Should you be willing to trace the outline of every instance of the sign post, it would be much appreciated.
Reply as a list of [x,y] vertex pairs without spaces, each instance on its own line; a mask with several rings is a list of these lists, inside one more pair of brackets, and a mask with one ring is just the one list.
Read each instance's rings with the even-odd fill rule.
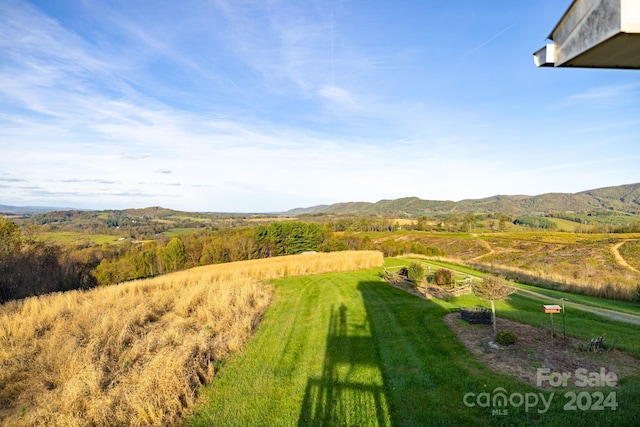
[[566,298],[561,298],[562,302],[562,306],[563,322],[563,336],[566,340],[566,323],[565,306],[565,302],[570,300]]
[[553,314],[562,312],[562,307],[558,305],[543,305],[543,309],[544,313],[549,313],[550,315],[551,336],[552,342],[553,344],[554,334]]

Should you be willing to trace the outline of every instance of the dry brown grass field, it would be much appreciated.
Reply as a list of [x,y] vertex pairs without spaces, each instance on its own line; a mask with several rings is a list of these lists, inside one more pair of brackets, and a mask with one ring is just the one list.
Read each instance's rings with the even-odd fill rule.
[[336,271],[347,271],[382,266],[382,254],[374,251],[300,255],[200,267],[150,279],[129,282],[84,292],[74,291],[9,302],[0,307],[0,425],[80,426],[111,425],[164,425],[176,423],[197,397],[199,386],[213,378],[218,362],[230,353],[241,348],[250,336],[271,299],[273,288],[263,282],[275,278]]
[[[466,263],[474,268],[507,276],[530,284],[581,293],[594,296],[624,300],[632,299],[640,282],[640,234],[590,234],[542,231],[538,232],[470,233],[461,233],[457,235],[441,235],[430,233],[410,233],[401,235],[395,239],[404,242],[418,242],[426,246],[436,247],[443,251],[452,262]],[[389,238],[385,237],[374,239],[374,243]]]

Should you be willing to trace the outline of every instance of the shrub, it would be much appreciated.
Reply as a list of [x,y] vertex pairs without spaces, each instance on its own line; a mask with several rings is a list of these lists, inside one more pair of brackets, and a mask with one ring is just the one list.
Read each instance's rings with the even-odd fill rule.
[[424,269],[422,263],[416,262],[411,262],[407,267],[407,275],[408,279],[414,282],[418,282],[422,280],[425,274]]
[[418,254],[428,256],[441,256],[445,253],[437,247],[433,246],[429,246],[425,247],[421,242],[415,242],[411,244],[410,252],[414,254]]
[[497,333],[496,338],[496,342],[501,345],[505,346],[510,345],[512,345],[516,343],[518,339],[516,335],[512,331],[506,330],[502,330]]
[[450,285],[453,284],[453,274],[451,270],[445,269],[438,269],[434,274],[434,279],[436,284],[440,286]]

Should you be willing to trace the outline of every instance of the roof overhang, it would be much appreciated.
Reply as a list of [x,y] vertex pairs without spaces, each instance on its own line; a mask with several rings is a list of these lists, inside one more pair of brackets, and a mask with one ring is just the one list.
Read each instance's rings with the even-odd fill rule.
[[534,61],[537,66],[605,68],[640,69],[640,0],[574,0],[557,25],[548,37],[552,42],[534,53]]

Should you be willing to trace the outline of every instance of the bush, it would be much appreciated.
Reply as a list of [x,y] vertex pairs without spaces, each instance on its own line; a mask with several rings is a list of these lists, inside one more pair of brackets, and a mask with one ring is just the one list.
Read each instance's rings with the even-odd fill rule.
[[435,282],[438,286],[442,286],[449,285],[453,284],[453,274],[451,270],[445,269],[438,269],[434,274],[434,278]]
[[425,247],[422,243],[418,242],[411,243],[410,252],[414,254],[418,254],[428,256],[443,256],[445,253],[438,248],[439,247],[429,246]]
[[423,279],[425,274],[423,265],[418,262],[411,262],[407,268],[407,278],[414,282],[418,282]]
[[497,333],[496,338],[496,342],[501,345],[505,346],[512,345],[516,343],[518,339],[516,335],[512,331],[506,330],[502,330]]

